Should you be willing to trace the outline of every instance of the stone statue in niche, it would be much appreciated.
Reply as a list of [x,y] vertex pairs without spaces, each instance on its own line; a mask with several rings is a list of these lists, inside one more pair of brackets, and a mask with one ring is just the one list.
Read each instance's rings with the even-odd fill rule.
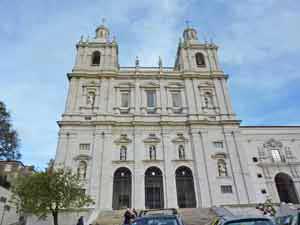
[[93,92],[89,92],[87,96],[87,104],[93,106],[95,102],[95,93]]
[[86,162],[82,161],[80,161],[78,168],[78,172],[77,170],[78,175],[81,179],[85,179],[86,177],[86,171],[87,167]]
[[224,160],[219,159],[217,165],[218,163],[218,173],[220,177],[224,177],[228,176],[227,168],[226,163]]
[[212,103],[212,98],[211,94],[207,93],[206,93],[204,97],[204,108],[212,108],[213,104]]

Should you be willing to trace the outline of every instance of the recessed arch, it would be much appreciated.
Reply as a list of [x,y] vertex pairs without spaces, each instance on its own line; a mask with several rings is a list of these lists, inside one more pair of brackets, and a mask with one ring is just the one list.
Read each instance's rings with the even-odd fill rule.
[[193,174],[191,169],[185,166],[181,166],[176,169],[175,173],[176,181],[177,199],[178,207],[181,208],[196,208],[196,202],[195,191],[194,187]]
[[299,204],[299,199],[295,187],[294,183],[292,179],[288,174],[284,173],[278,173],[275,177],[275,181],[279,197],[281,202]]
[[132,177],[131,172],[128,168],[124,167],[120,167],[114,172],[113,181],[113,203],[112,207],[113,209],[117,209],[130,208],[131,206],[132,186]]
[[204,53],[198,52],[195,54],[195,58],[197,66],[201,67],[205,66],[205,58],[203,54]]
[[152,166],[154,167],[149,167],[145,172],[145,207],[148,208],[164,208],[164,197],[163,184],[163,180],[162,171],[157,167]]
[[99,65],[100,63],[101,57],[101,53],[98,51],[94,51],[92,54],[92,65]]

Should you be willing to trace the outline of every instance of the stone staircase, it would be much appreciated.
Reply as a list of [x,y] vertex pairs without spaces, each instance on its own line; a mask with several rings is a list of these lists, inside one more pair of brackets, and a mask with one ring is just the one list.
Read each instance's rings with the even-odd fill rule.
[[[209,208],[189,208],[185,209],[179,209],[178,211],[182,218],[185,225],[205,225],[212,221],[212,219],[217,215]],[[92,224],[94,225],[96,224],[103,225],[121,225],[123,221],[123,218],[124,210],[116,210],[112,211],[101,211],[97,217],[96,221]]]
[[179,213],[182,217],[182,219],[185,225],[205,225],[210,223],[216,215],[210,208],[188,208],[186,209],[179,209],[178,211]]

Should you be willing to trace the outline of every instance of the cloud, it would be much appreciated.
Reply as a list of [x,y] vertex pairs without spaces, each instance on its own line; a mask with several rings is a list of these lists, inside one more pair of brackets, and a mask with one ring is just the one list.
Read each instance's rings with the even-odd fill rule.
[[101,18],[105,17],[112,34],[116,36],[119,46],[119,61],[122,66],[134,66],[135,55],[140,57],[141,66],[157,66],[158,56],[162,57],[164,66],[173,66],[179,37],[182,35],[185,20],[190,20],[192,25],[198,30],[200,41],[211,36],[220,47],[220,59],[225,72],[231,74],[229,82],[234,106],[238,115],[247,124],[260,123],[299,124],[297,117],[299,106],[295,102],[300,97],[298,93],[299,80],[298,69],[300,31],[297,27],[300,20],[300,7],[297,1],[255,0],[226,0],[204,1],[163,0],[143,1],[138,0],[118,1],[114,0],[109,2],[101,0],[77,1],[73,4],[66,0],[46,1],[30,1],[4,0],[0,2],[1,13],[0,36],[0,48],[2,53],[0,57],[0,97],[12,112],[14,124],[20,134],[22,141],[21,151],[25,163],[32,163],[42,168],[55,153],[58,129],[56,122],[63,112],[67,93],[68,82],[65,74],[71,71],[75,57],[75,44],[81,36],[94,36],[94,30],[101,22]]

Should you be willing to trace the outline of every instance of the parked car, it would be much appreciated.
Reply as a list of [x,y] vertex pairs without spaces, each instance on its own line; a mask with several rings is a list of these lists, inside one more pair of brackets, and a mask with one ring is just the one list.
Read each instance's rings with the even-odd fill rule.
[[274,220],[270,217],[262,216],[232,216],[226,217],[226,216],[224,217],[218,217],[213,221],[211,225],[275,225],[275,224]]
[[133,221],[132,220],[132,225],[184,225],[181,218],[176,209],[152,209],[150,210],[142,210],[137,218]]

